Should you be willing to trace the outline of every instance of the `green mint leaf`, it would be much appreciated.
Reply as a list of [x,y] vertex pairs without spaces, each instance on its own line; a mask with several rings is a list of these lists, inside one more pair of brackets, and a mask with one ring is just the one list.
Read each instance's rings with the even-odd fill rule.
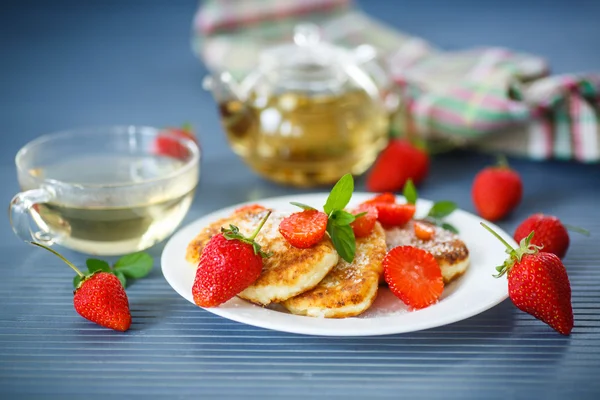
[[88,269],[89,272],[92,273],[96,271],[111,272],[111,269],[109,264],[105,261],[91,258],[86,260],[86,265]]
[[359,213],[354,215],[355,219],[357,219],[366,215],[368,213],[366,212],[361,212]]
[[338,210],[342,210],[349,202],[352,196],[354,188],[354,183],[353,178],[351,174],[346,174],[338,181],[332,189],[330,193],[324,206],[324,210],[326,214],[330,215],[333,211]]
[[118,271],[122,272],[127,278],[137,279],[142,278],[148,274],[152,270],[153,264],[153,259],[149,254],[142,252],[131,254],[122,257],[114,264],[115,272]]
[[73,279],[73,287],[76,289],[79,285],[82,279],[82,277],[78,275],[75,275]]
[[452,232],[458,234],[459,232],[457,228],[456,229],[453,225],[443,222],[440,226],[444,229]]
[[349,225],[337,225],[333,220],[328,220],[327,231],[330,236],[334,246],[341,258],[350,263],[354,260],[356,247],[354,232]]
[[457,205],[451,201],[439,201],[434,204],[429,211],[428,216],[429,216],[435,219],[440,219],[445,217],[449,215],[457,209]]
[[335,224],[339,226],[348,225],[353,222],[356,218],[355,216],[350,213],[343,210],[336,210],[331,214],[330,218]]
[[127,282],[127,280],[123,272],[116,270],[115,272],[114,270],[114,275],[116,275],[119,280],[124,288],[126,288]]
[[300,208],[304,210],[315,210],[315,208],[305,204],[297,202],[291,202],[289,203]]
[[416,204],[416,202],[418,198],[418,194],[415,186],[412,180],[413,179],[409,179],[404,186],[403,191],[403,195],[408,203],[411,204]]

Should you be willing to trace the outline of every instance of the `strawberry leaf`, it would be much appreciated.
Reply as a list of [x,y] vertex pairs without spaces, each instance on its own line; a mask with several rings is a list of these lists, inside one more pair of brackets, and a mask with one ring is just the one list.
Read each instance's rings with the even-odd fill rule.
[[124,288],[126,288],[127,282],[127,280],[125,276],[122,272],[117,270],[117,271],[114,272],[114,276],[115,274],[119,280]]
[[342,210],[349,202],[352,196],[354,188],[354,183],[353,178],[351,174],[346,174],[338,181],[332,189],[330,193],[324,206],[324,210],[326,214],[331,215],[332,212],[336,210]]
[[354,260],[356,247],[354,232],[349,225],[338,225],[335,221],[330,219],[327,225],[327,231],[331,238],[333,244],[340,257],[349,263]]
[[145,277],[152,269],[153,265],[153,259],[149,254],[142,252],[131,254],[121,257],[114,265],[115,272],[119,271],[128,278],[137,279]]
[[417,198],[418,200],[418,194],[415,186],[412,180],[410,179],[409,179],[404,186],[403,191],[403,195],[405,198],[408,204],[416,204]]
[[81,282],[81,281],[83,278],[81,276],[77,275],[75,275],[73,279],[73,287],[76,288],[78,287]]
[[91,258],[86,260],[86,265],[90,273],[97,271],[110,272],[111,272],[111,269],[109,264],[105,261]]
[[297,202],[291,202],[289,203],[300,208],[304,210],[315,210],[315,208],[305,204]]

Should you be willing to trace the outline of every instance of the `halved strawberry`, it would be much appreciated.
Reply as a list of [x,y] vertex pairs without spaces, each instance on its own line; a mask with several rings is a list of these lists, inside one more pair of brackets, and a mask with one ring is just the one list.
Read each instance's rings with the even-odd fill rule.
[[372,205],[360,205],[353,214],[367,213],[355,219],[350,225],[354,231],[355,237],[359,238],[369,236],[373,230],[378,217],[378,213],[376,207]]
[[368,204],[387,203],[395,203],[396,201],[396,197],[393,193],[389,192],[385,192],[378,195],[362,203],[362,205]]
[[393,294],[411,308],[418,309],[424,308],[438,301],[443,291],[444,287],[441,269],[438,263],[432,254],[422,249],[410,246],[399,246],[389,251],[383,260],[384,274],[385,280]]
[[279,230],[283,237],[293,246],[297,248],[308,248],[319,242],[323,237],[326,231],[328,219],[327,214],[313,209],[292,214],[283,219],[279,226]]
[[435,229],[432,225],[422,222],[418,221],[414,221],[414,232],[417,238],[422,239],[420,240],[426,241],[430,240],[434,237],[435,233]]
[[378,212],[378,219],[383,225],[388,227],[405,225],[414,215],[416,210],[416,206],[412,204],[379,203],[375,204]]

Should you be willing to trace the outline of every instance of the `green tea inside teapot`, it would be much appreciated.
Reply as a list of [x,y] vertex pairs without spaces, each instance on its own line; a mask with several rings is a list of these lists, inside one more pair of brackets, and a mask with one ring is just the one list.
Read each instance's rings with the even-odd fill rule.
[[222,123],[233,150],[257,173],[272,181],[299,186],[327,185],[333,183],[346,173],[360,175],[372,164],[379,152],[386,145],[389,114],[384,104],[382,83],[385,79],[385,73],[373,60],[375,52],[364,46],[352,51],[321,41],[318,28],[312,25],[301,25],[295,29],[293,42],[268,48],[261,52],[257,68],[237,83],[227,71],[205,79],[205,87],[211,90],[218,104]]

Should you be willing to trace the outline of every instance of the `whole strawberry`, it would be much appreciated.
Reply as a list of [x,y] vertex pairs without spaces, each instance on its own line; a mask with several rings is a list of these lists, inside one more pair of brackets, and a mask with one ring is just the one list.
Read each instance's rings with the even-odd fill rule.
[[532,232],[536,232],[530,244],[541,247],[544,252],[552,253],[562,259],[566,254],[570,243],[570,239],[567,230],[560,220],[554,216],[539,213],[530,216],[521,223],[514,232],[514,239],[519,242],[528,236]]
[[192,288],[192,292],[195,304],[201,307],[215,307],[229,300],[245,289],[257,280],[261,273],[263,265],[263,257],[269,256],[261,251],[259,244],[253,241],[271,213],[269,210],[253,234],[249,237],[242,236],[237,227],[231,225],[229,229],[222,228],[222,232],[212,237],[203,249]]
[[163,130],[155,140],[154,146],[156,154],[184,160],[189,154],[188,149],[178,141],[179,138],[190,139],[198,144],[198,141],[192,128],[190,125],[185,125],[179,129],[174,127]]
[[368,190],[374,192],[391,192],[400,191],[410,178],[417,186],[424,180],[429,171],[430,162],[428,154],[424,151],[411,144],[409,141],[401,139],[393,139],[381,153],[375,163],[367,179],[366,185]]
[[39,243],[31,242],[32,244],[45,249],[51,252],[60,258],[77,273],[81,280],[74,291],[74,307],[77,313],[84,318],[104,327],[119,331],[126,331],[130,328],[131,320],[128,298],[121,282],[117,276],[111,273],[96,271],[88,275],[83,274],[78,268],[57,252]]
[[484,218],[491,221],[496,221],[502,219],[515,209],[522,199],[523,187],[521,177],[515,170],[511,169],[505,161],[501,160],[497,166],[488,167],[479,172],[475,178],[472,187],[472,200],[476,210],[479,215]]
[[514,249],[494,231],[482,222],[483,226],[505,244],[509,257],[502,265],[496,268],[498,273],[495,277],[500,277],[506,273],[508,278],[509,297],[518,308],[544,322],[561,334],[570,335],[574,324],[574,320],[571,301],[571,289],[566,269],[559,258],[555,254],[539,251],[539,247],[531,244],[534,232],[530,233],[526,238],[522,239],[518,248]]
[[114,274],[103,272],[97,272],[81,281],[80,285],[74,292],[74,307],[78,314],[87,319],[101,326],[119,331],[126,331],[130,328],[131,322],[131,317],[127,295],[120,281]]

